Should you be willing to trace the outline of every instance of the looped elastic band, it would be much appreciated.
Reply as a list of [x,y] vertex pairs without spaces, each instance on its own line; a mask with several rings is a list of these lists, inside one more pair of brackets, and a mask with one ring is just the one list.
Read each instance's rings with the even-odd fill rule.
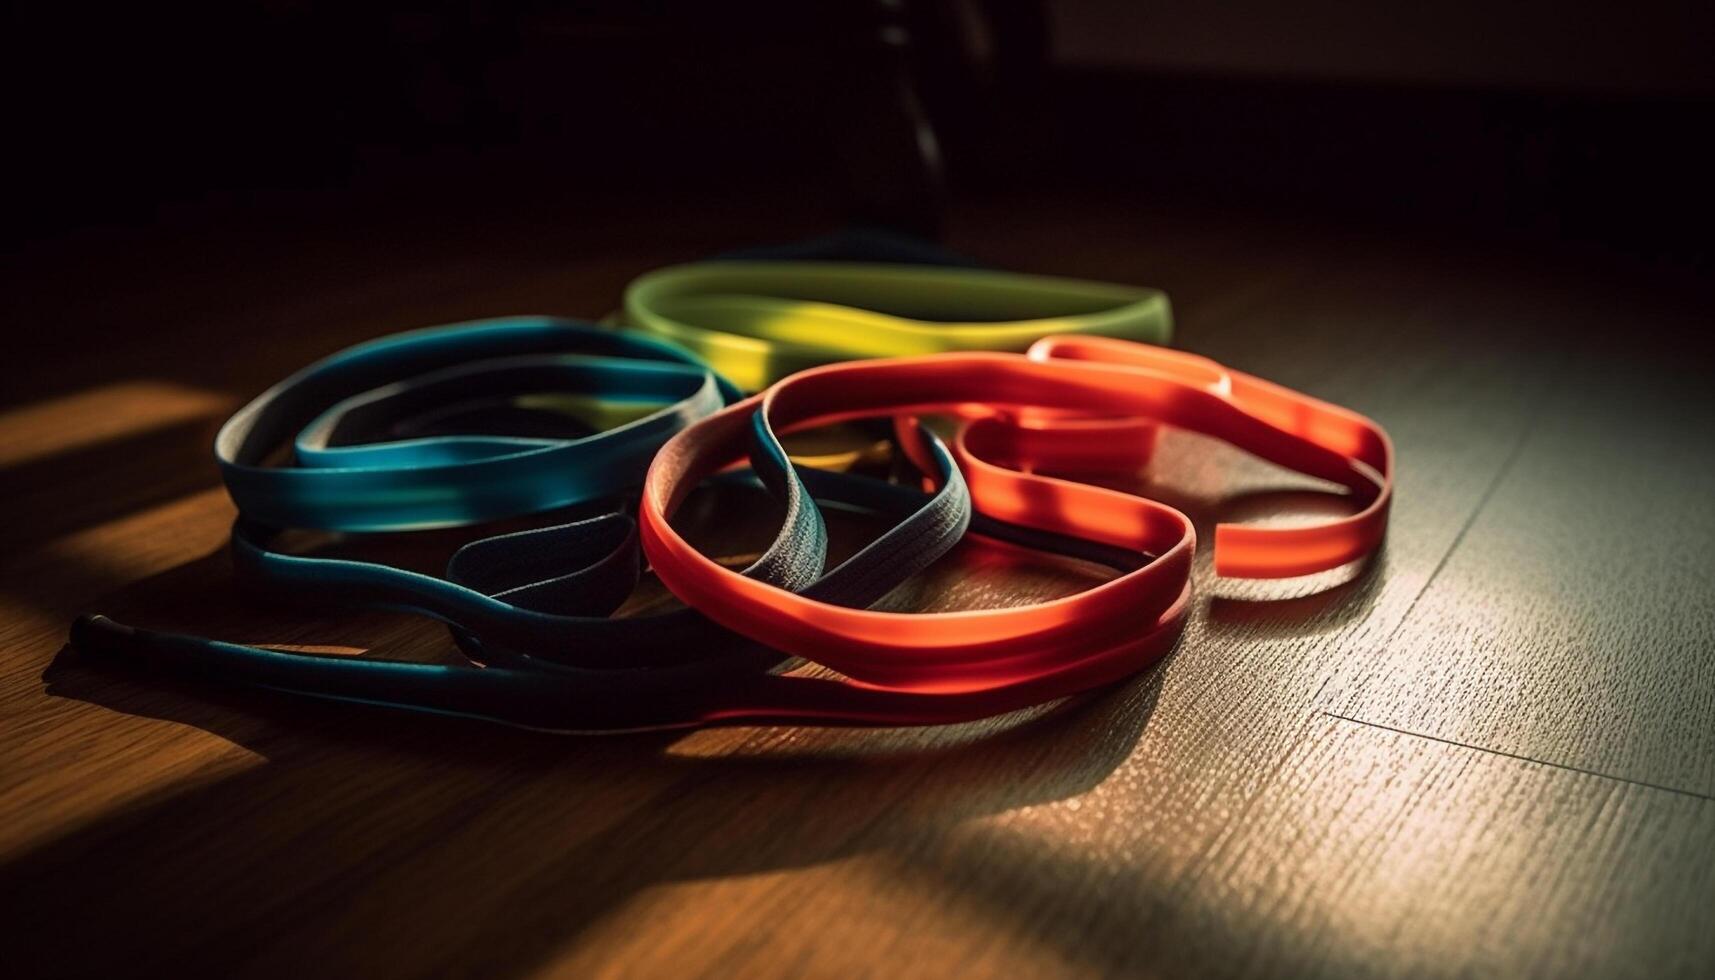
[[[1007,420],[1017,413],[1044,410],[1116,417],[1141,417],[1215,436],[1274,463],[1348,488],[1361,509],[1351,517],[1308,528],[1218,528],[1215,561],[1222,574],[1286,577],[1331,568],[1365,555],[1381,541],[1391,489],[1391,448],[1382,429],[1360,416],[1189,355],[1100,338],[1075,338],[1036,348],[1031,355],[955,354],[824,366],[787,378],[760,395],[695,424],[666,443],[649,472],[639,516],[645,552],[660,580],[682,599],[734,631],[837,671],[858,686],[901,692],[987,697],[996,704],[1059,695],[1128,675],[1164,653],[1183,622],[1195,535],[1189,518],[1171,507],[1132,495],[1026,471],[1062,462],[1051,441]],[[999,520],[1152,556],[1142,567],[1077,595],[1021,608],[911,615],[833,607],[730,572],[690,547],[669,522],[690,489],[739,453],[746,430],[768,439],[801,428],[878,415],[907,416],[939,412],[978,418],[953,444],[979,513]]]
[[624,322],[680,344],[746,390],[758,390],[790,373],[840,360],[982,350],[1022,351],[1041,337],[1069,333],[1105,335],[1156,343],[1167,342],[1172,327],[1168,297],[1154,289],[980,269],[887,263],[712,261],[664,268],[641,276],[626,289]]
[[[1182,351],[1097,337],[1045,337],[1026,353],[1033,362],[1070,362],[1117,371],[1120,377],[1177,377],[1224,401],[1249,418],[1295,439],[1299,447],[1274,455],[1229,439],[1268,460],[1347,487],[1360,507],[1351,516],[1307,526],[1290,528],[1221,524],[1215,528],[1214,565],[1218,575],[1240,578],[1277,578],[1308,575],[1358,560],[1378,548],[1384,539],[1393,486],[1393,446],[1384,428],[1361,414]],[[1048,440],[1026,448],[1050,468],[1074,468],[1095,458],[1090,446],[1057,422],[1048,426]],[[1161,421],[1183,425],[1163,415]]]
[[[464,525],[600,499],[635,484],[663,440],[696,419],[710,414],[737,395],[729,383],[668,342],[553,318],[515,317],[410,331],[349,348],[295,373],[242,407],[221,429],[215,443],[216,459],[234,503],[247,518],[271,526],[353,531],[399,530]],[[519,415],[518,396],[558,390],[619,403],[666,403],[610,430],[572,435],[414,434],[409,425],[439,416],[445,424],[476,411]],[[285,465],[266,465],[289,439],[291,456]]]

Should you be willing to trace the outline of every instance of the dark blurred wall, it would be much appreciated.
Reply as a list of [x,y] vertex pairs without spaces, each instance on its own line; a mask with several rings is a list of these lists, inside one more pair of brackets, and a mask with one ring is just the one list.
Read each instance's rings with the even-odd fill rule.
[[1350,0],[1058,0],[1051,5],[1056,59],[1068,65],[1210,75],[1270,76],[1360,82],[1408,83],[1565,93],[1715,95],[1715,3],[1695,0],[1437,0],[1417,3]]
[[705,184],[826,169],[826,131],[819,114],[829,101],[838,49],[861,18],[782,0],[745,3],[742,18],[714,5],[684,0],[569,2],[506,0],[347,3],[336,0],[195,0],[166,5],[12,4],[4,34],[5,117],[14,175],[8,204],[15,228],[136,217],[162,200],[263,187],[317,187],[375,180],[498,175],[458,163],[503,157],[520,179],[558,173],[568,182]]
[[1083,181],[1131,181],[1152,186],[1161,197],[1225,206],[1350,216],[1369,222],[1477,226],[1599,243],[1633,252],[1710,261],[1715,200],[1715,4],[1703,0],[1448,0],[1432,3],[1338,0],[1275,3],[1257,0],[1056,0],[1048,5],[1055,90],[1041,110],[1042,125],[1055,130],[1060,172],[1075,158]]
[[1191,205],[1339,215],[1392,225],[1464,224],[1591,240],[1643,252],[1707,254],[1712,207],[1715,4],[1646,0],[1450,2],[1017,0],[486,0],[349,3],[326,0],[191,0],[170,5],[15,2],[6,11],[3,78],[8,161],[7,239],[25,241],[86,224],[147,222],[161,203],[290,188],[332,188],[369,198],[410,187],[448,194],[497,183],[535,181],[552,193],[642,197],[658,192],[743,196],[748,188],[800,187],[855,218],[933,230],[941,159],[953,197],[1063,190]]

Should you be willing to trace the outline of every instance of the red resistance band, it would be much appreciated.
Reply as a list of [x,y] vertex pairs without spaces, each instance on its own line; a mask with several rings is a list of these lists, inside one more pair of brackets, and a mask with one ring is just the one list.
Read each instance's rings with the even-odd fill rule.
[[[1069,335],[1040,341],[1025,354],[955,353],[827,365],[789,376],[761,394],[693,424],[664,445],[648,472],[639,517],[644,550],[659,579],[684,602],[737,633],[840,673],[854,698],[841,709],[838,697],[785,714],[869,724],[944,721],[1012,710],[1121,680],[1168,652],[1184,625],[1195,536],[1190,518],[1172,507],[1134,495],[1050,476],[1037,471],[1134,466],[1149,455],[1150,429],[1157,423],[1215,436],[1274,464],[1346,487],[1358,508],[1353,515],[1313,526],[1282,528],[1223,524],[1216,528],[1214,566],[1221,576],[1267,578],[1299,576],[1337,567],[1370,554],[1384,538],[1392,487],[1393,451],[1385,430],[1364,416],[1190,354],[1123,340]],[[1021,607],[931,614],[891,613],[831,606],[741,575],[699,553],[671,526],[671,517],[697,483],[744,458],[755,414],[774,435],[862,418],[895,417],[905,450],[921,465],[926,457],[913,421],[917,415],[949,414],[966,419],[952,445],[978,511],[999,520],[1140,552],[1151,559],[1131,572],[1071,596]],[[852,712],[862,702],[879,710]]]

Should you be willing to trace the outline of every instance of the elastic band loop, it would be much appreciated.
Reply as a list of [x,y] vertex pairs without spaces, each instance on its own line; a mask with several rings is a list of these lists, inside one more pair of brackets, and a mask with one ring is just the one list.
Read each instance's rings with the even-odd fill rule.
[[1393,444],[1384,429],[1363,415],[1248,374],[1228,369],[1209,359],[1178,351],[1093,337],[1046,338],[1032,346],[1027,356],[1038,362],[1058,360],[1110,366],[1122,372],[1121,377],[1158,376],[1198,380],[1252,418],[1345,461],[1341,466],[1313,474],[1347,486],[1363,506],[1349,517],[1300,528],[1265,528],[1234,524],[1218,524],[1215,533],[1215,569],[1219,575],[1242,578],[1276,578],[1312,574],[1354,561],[1377,549],[1384,539],[1393,486]]
[[[1217,565],[1246,574],[1277,576],[1323,570],[1363,556],[1381,540],[1391,488],[1391,458],[1384,433],[1366,419],[1199,359],[1115,341],[1080,349],[1102,360],[992,354],[955,354],[825,366],[787,378],[761,395],[700,422],[670,440],[650,470],[639,515],[644,548],[657,575],[676,595],[736,632],[826,666],[861,684],[917,693],[970,694],[1059,685],[1073,677],[1124,674],[1164,651],[1162,637],[1177,631],[1188,589],[1194,534],[1189,518],[1174,509],[1136,496],[1016,469],[1034,444],[992,416],[1039,409],[1154,420],[1221,438],[1263,458],[1350,489],[1362,509],[1352,517],[1308,528],[1227,528],[1217,541]],[[739,448],[738,433],[769,440],[797,428],[878,415],[913,415],[936,412],[991,418],[965,428],[954,446],[979,512],[993,519],[1142,552],[1154,560],[1134,571],[1077,595],[1026,607],[929,615],[907,615],[833,607],[734,574],[698,553],[671,527],[670,518],[691,487],[723,466]]]
[[625,291],[624,316],[627,324],[679,343],[746,390],[756,390],[795,371],[840,360],[979,350],[1022,351],[1041,337],[1065,333],[1099,334],[1164,343],[1172,330],[1167,296],[1153,289],[977,269],[875,263],[718,261],[668,267],[640,276]]
[[[251,519],[268,525],[354,531],[397,530],[463,525],[599,499],[635,484],[662,441],[692,421],[715,411],[734,393],[732,387],[685,352],[662,341],[553,318],[517,317],[406,332],[350,348],[297,372],[237,411],[216,436],[216,459],[238,510]],[[614,401],[669,403],[615,428],[579,438],[451,435],[349,442],[415,410],[461,398],[532,394],[557,388]],[[294,439],[293,465],[265,465],[286,440]]]

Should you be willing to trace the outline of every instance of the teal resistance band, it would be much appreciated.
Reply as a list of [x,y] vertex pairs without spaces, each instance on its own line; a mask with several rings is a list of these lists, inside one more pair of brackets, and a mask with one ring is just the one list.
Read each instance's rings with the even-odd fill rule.
[[[232,498],[246,518],[277,527],[378,531],[465,525],[604,498],[636,484],[659,446],[671,435],[737,397],[734,388],[673,344],[546,317],[517,317],[413,331],[358,345],[311,365],[264,392],[229,419],[216,438],[216,456]],[[600,400],[667,405],[607,431],[541,435],[411,434],[363,444],[359,440],[401,423],[439,417],[443,426],[457,427],[463,415],[519,415],[517,397],[547,391],[573,391]],[[289,438],[295,466],[265,465]]]

